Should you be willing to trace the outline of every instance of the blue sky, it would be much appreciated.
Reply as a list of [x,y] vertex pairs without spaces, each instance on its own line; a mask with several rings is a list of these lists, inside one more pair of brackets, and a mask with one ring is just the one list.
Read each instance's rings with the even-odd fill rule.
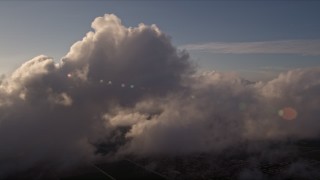
[[[90,25],[93,19],[106,13],[113,13],[120,17],[126,26],[135,26],[142,22],[146,24],[155,24],[163,31],[172,37],[173,44],[181,48],[188,46],[192,59],[204,70],[232,71],[252,80],[269,78],[274,76],[278,73],[292,68],[320,66],[320,42],[320,10],[320,2],[314,1],[257,1],[227,1],[197,1],[193,0],[185,1],[140,1],[136,0],[132,1],[52,1],[48,0],[43,2],[39,1],[0,1],[0,73],[11,71],[25,61],[39,54],[51,56],[58,60],[68,52],[71,45],[82,38],[86,33],[91,30]],[[276,47],[272,49],[274,42],[278,43]],[[297,43],[291,46],[291,42],[299,42]],[[203,45],[197,50],[197,45]],[[245,49],[248,45],[251,49]]]

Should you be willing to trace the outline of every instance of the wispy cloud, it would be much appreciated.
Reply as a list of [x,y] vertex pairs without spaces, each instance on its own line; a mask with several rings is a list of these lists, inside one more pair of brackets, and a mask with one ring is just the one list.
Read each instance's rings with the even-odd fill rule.
[[297,68],[291,67],[285,67],[271,66],[263,66],[265,67],[260,67],[259,70],[272,71],[286,71],[295,69]]
[[320,39],[314,40],[291,40],[269,41],[243,42],[215,42],[199,44],[189,44],[179,47],[190,51],[202,51],[214,53],[231,54],[294,54],[303,55],[320,56]]

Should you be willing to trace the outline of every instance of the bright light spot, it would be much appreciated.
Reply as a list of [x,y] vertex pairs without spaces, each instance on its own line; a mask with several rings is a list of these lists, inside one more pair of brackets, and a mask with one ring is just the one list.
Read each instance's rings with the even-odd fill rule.
[[67,75],[68,78],[71,78],[72,76],[71,72],[70,74],[69,72]]
[[123,82],[121,85],[122,89],[123,88],[126,86]]
[[281,118],[284,114],[284,111],[282,109],[278,111],[278,114]]
[[296,118],[298,114],[296,110],[290,107],[286,107],[278,111],[278,115],[284,119],[287,120],[292,120],[296,119]]
[[111,85],[112,85],[112,81],[108,81],[108,84]]
[[130,85],[130,88],[134,88],[134,85]]
[[26,93],[20,93],[19,96],[22,100],[25,100],[26,98]]
[[105,81],[102,79],[98,82],[103,83]]

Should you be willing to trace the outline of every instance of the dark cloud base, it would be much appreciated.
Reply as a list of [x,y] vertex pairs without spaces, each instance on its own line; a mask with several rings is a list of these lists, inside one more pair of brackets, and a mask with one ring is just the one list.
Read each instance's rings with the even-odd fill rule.
[[[31,177],[40,179],[50,176],[51,171],[57,174],[83,163],[112,160],[129,156],[142,158],[162,156],[173,157],[188,157],[193,158],[193,154],[229,154],[229,150],[247,153],[249,158],[252,152],[261,152],[252,158],[259,162],[262,156],[269,153],[271,159],[277,154],[286,153],[281,144],[274,149],[269,145],[275,142],[285,144],[303,139],[317,139],[320,131],[319,116],[320,68],[298,69],[289,71],[268,82],[252,83],[232,74],[215,72],[198,73],[197,68],[190,62],[188,52],[176,49],[171,43],[170,38],[154,25],[149,26],[141,24],[137,27],[124,27],[118,17],[108,14],[95,19],[92,24],[93,31],[87,33],[83,39],[75,43],[65,57],[57,64],[49,57],[40,55],[23,64],[11,74],[1,78],[0,93],[0,179],[19,173],[37,170],[40,175]],[[261,173],[253,168],[239,174],[239,178],[245,178],[252,174]],[[302,163],[293,166],[302,172],[307,172],[311,169]]]

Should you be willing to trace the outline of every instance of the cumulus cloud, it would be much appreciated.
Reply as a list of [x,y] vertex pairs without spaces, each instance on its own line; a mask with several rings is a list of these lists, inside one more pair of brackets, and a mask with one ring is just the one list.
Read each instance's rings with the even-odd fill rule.
[[[148,26],[141,23],[138,27],[128,28],[121,24],[121,20],[114,15],[107,14],[95,19],[92,24],[93,31],[88,32],[82,40],[75,43],[67,54],[59,63],[55,63],[52,58],[42,55],[36,57],[25,63],[10,75],[2,78],[0,88],[0,175],[4,176],[13,172],[20,172],[39,166],[44,169],[59,169],[83,162],[92,161],[100,157],[96,152],[96,145],[100,143],[112,144],[115,148],[105,149],[111,155],[127,155],[172,154],[202,152],[220,152],[221,150],[250,142],[275,140],[280,141],[290,138],[312,138],[318,136],[320,128],[317,118],[320,114],[317,108],[319,107],[320,69],[316,68],[291,70],[270,81],[254,83],[245,80],[233,74],[216,72],[198,73],[189,60],[187,52],[178,50],[171,44],[170,39],[154,25]],[[293,118],[289,118],[291,111],[287,112],[288,107],[298,114]]]
[[[192,69],[188,61],[188,54],[177,50],[172,46],[169,38],[154,25],[150,26],[142,24],[133,28],[127,28],[122,25],[119,18],[112,14],[96,18],[92,24],[93,31],[88,33],[82,40],[77,42],[71,47],[70,51],[59,63],[55,63],[52,58],[42,55],[36,57],[25,63],[10,75],[2,80],[0,88],[0,143],[2,147],[0,155],[0,176],[15,170],[26,170],[47,161],[50,166],[59,166],[73,164],[79,161],[86,161],[93,158],[95,150],[93,144],[100,138],[109,134],[111,128],[106,126],[104,114],[114,112],[114,108],[131,107],[145,97],[161,97],[172,91],[176,91],[182,88],[181,79],[191,73]],[[119,124],[114,116],[109,126]]]
[[320,44],[320,40],[281,40],[277,41],[268,41],[246,42],[216,42],[200,44],[190,44],[181,46],[182,49],[186,49],[192,51],[204,51],[213,53],[232,54],[295,54],[300,55],[319,56]]

